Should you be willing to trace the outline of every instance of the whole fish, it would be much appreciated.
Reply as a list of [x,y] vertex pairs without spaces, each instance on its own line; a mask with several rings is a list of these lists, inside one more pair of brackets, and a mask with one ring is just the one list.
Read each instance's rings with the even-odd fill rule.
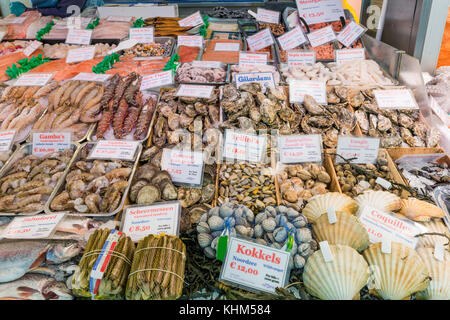
[[28,274],[17,280],[11,282],[0,284],[0,300],[73,300],[71,292],[63,282],[59,282],[48,276],[37,274]]
[[64,241],[36,240],[32,241],[28,240],[23,240],[15,241],[8,240],[0,242],[0,283],[12,281],[18,279],[31,270],[40,266],[45,262],[56,264],[65,262],[80,254],[81,248],[77,241]]

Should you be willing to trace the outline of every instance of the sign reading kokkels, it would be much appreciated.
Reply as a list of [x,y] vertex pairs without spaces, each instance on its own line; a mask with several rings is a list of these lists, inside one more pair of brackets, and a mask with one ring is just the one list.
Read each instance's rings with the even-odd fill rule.
[[221,272],[220,281],[228,282],[251,291],[260,292],[275,293],[277,287],[284,287],[287,283],[289,275],[289,268],[288,268],[290,253],[241,239],[231,237],[228,242],[227,252]]

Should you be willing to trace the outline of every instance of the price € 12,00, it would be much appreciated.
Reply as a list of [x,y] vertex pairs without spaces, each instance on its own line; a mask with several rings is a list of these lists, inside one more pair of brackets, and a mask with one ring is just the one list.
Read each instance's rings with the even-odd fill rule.
[[237,264],[236,262],[231,262],[230,264],[230,268],[236,270],[240,271],[240,272],[249,274],[258,275],[258,270],[256,269],[249,268],[245,266]]

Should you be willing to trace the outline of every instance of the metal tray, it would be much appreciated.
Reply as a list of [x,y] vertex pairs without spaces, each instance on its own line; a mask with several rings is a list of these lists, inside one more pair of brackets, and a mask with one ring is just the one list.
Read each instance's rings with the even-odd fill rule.
[[[113,44],[117,45],[123,40],[121,39],[94,39],[92,38],[90,43],[91,45],[100,43],[111,44],[109,45]],[[50,45],[56,44],[65,43],[66,39],[44,39],[40,40],[43,44],[52,44]],[[36,39],[26,39],[30,41],[34,40]]]
[[68,173],[75,163],[77,161],[80,159],[80,154],[82,149],[86,147],[96,145],[92,142],[87,142],[79,146],[71,161],[69,165],[57,184],[49,198],[45,206],[45,213],[47,214],[60,213],[64,212],[71,216],[103,217],[108,217],[113,216],[120,212],[123,208],[126,201],[128,197],[128,193],[131,186],[131,183],[135,173],[139,160],[143,148],[141,143],[138,147],[135,161],[133,163],[132,171],[128,179],[128,185],[123,194],[119,205],[115,211],[108,213],[76,213],[68,211],[55,212],[50,209],[50,205],[54,198],[58,195],[65,190],[65,180]]
[[[226,74],[225,78],[223,82],[216,83],[212,82],[194,82],[180,81],[182,82],[176,81],[177,84],[183,84],[202,85],[216,85],[214,86],[220,85],[224,85],[227,83],[230,76],[230,72],[231,65],[229,64],[225,64]],[[177,75],[178,73],[178,68],[177,70]]]
[[176,47],[176,39],[173,37],[154,37],[154,43],[162,44],[170,40],[171,41],[171,45],[169,46],[169,50],[161,56],[140,57],[136,56],[137,57],[133,57],[138,60],[146,60],[145,58],[165,57],[169,57],[173,55],[174,50]]
[[[32,145],[30,142],[19,147],[18,145],[14,152],[5,164],[0,170],[0,178],[6,176],[9,170],[14,166],[21,155],[22,151],[25,152],[24,156],[30,155],[32,152]],[[0,212],[0,216],[34,216],[44,211],[42,210],[26,213],[14,213]],[[77,142],[72,142],[71,146],[74,151],[74,156],[75,156],[80,146]],[[63,172],[63,174],[55,185],[57,186],[61,183],[61,179],[66,176],[68,169],[69,165]],[[48,206],[52,195],[50,195],[45,204],[44,208]],[[72,158],[69,163],[72,163],[73,157]],[[53,193],[56,190],[54,189]]]

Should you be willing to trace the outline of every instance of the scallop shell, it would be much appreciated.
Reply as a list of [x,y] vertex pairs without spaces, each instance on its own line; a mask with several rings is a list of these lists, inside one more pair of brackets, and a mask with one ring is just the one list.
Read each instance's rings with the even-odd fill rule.
[[417,294],[417,298],[421,300],[450,300],[450,254],[448,251],[444,251],[444,261],[440,261],[434,258],[434,248],[420,248],[415,249],[422,260],[425,264],[430,274],[431,280],[429,285],[427,289]]
[[343,212],[336,212],[337,221],[334,225],[329,223],[327,215],[322,215],[313,226],[312,226],[315,238],[318,242],[327,241],[331,245],[342,245],[349,246],[360,252],[364,251],[370,245],[369,236],[367,231],[356,216]]
[[445,214],[442,209],[430,203],[413,198],[409,198],[408,200],[402,200],[402,207],[400,213],[405,216],[409,219],[420,222],[427,222],[431,220],[431,218],[444,218]]
[[307,260],[303,274],[303,281],[306,288],[310,294],[323,300],[351,300],[359,296],[359,292],[367,283],[369,276],[369,266],[362,256],[355,250],[351,247],[339,245],[330,245],[330,250],[333,256],[333,261],[329,262],[325,262],[321,251],[317,251]]
[[368,206],[385,212],[394,212],[399,211],[402,207],[402,202],[400,198],[396,195],[389,192],[381,191],[368,191],[355,198],[355,200],[358,204],[361,211],[364,206]]
[[382,252],[381,243],[372,244],[368,249],[363,252],[363,256],[368,262],[372,272],[371,276],[374,281],[374,292],[386,300],[400,300],[407,299],[414,293],[425,290],[429,283],[429,274],[425,265],[415,251],[409,247],[400,243],[392,242],[391,247],[391,254],[386,254]]
[[328,208],[333,207],[337,211],[343,211],[347,212],[351,214],[355,214],[358,210],[358,206],[356,202],[348,196],[343,194],[337,193],[326,193],[328,194],[318,196],[311,199],[308,203],[303,210],[302,214],[306,216],[309,222],[314,223],[322,215],[326,213]]
[[[448,229],[441,219],[434,219],[430,221],[422,223],[421,224],[428,229],[427,233],[435,233],[447,235],[450,239],[450,233]],[[419,237],[418,247],[430,247],[434,248],[435,243],[439,243],[445,246],[448,245],[448,240],[446,237],[437,235],[427,235]]]

